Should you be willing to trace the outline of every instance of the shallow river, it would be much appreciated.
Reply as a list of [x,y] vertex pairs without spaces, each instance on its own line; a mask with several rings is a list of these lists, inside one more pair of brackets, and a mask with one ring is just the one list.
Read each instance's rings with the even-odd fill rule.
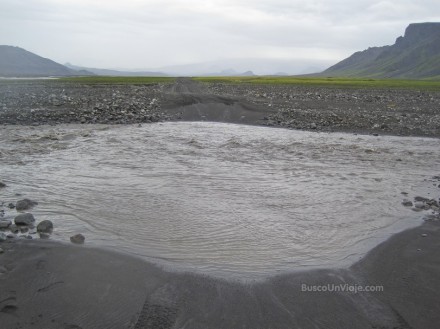
[[[317,267],[347,266],[360,258],[370,249],[394,233],[421,223],[424,214],[415,212],[400,205],[407,191],[409,200],[417,195],[428,196],[438,194],[438,188],[426,181],[440,172],[440,154],[437,139],[421,138],[358,136],[350,134],[318,133],[214,123],[167,123],[138,126],[110,126],[0,127],[0,177],[10,187],[0,190],[0,201],[7,203],[26,197],[38,201],[39,205],[32,210],[37,220],[50,219],[56,224],[52,239],[67,241],[72,234],[81,233],[86,236],[86,244],[109,247],[138,255],[170,268],[238,278],[258,278],[282,272]],[[11,210],[5,217],[13,218],[17,213]]]

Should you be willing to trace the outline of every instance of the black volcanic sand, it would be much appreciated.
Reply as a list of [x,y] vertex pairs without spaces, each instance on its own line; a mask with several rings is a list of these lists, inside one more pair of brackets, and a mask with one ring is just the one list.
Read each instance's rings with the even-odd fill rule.
[[440,137],[440,91],[426,91],[394,89],[349,88],[289,85],[262,85],[204,84],[182,78],[171,84],[131,85],[90,85],[71,83],[63,83],[55,80],[15,81],[0,81],[0,123],[30,125],[68,123],[104,123],[109,124],[148,123],[162,121],[217,121],[310,130],[384,134]]
[[[148,328],[154,329],[167,328],[247,328],[252,329],[313,328],[334,329],[374,328],[437,329],[440,322],[440,259],[438,252],[440,245],[440,222],[433,221],[394,236],[371,251],[365,258],[348,269],[318,270],[282,275],[259,282],[230,282],[194,274],[166,272],[153,265],[127,255],[81,246],[61,244],[44,240],[17,240],[0,243],[5,252],[0,255],[0,268],[4,273],[0,275],[0,327],[9,329],[18,328],[93,328],[97,329]],[[312,285],[324,285],[339,284],[383,286],[383,292],[305,292],[301,290],[303,284]]]

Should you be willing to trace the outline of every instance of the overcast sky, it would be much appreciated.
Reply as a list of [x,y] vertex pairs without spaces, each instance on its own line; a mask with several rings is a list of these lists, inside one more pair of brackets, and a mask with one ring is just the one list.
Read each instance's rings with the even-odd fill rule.
[[237,58],[262,58],[276,60],[321,60],[335,63],[356,51],[373,46],[392,44],[398,36],[403,34],[407,25],[412,22],[440,21],[440,0],[395,0],[391,1],[367,0],[177,0],[0,0],[0,44],[18,46],[61,63],[70,62],[77,65],[106,68],[153,68],[171,65]]

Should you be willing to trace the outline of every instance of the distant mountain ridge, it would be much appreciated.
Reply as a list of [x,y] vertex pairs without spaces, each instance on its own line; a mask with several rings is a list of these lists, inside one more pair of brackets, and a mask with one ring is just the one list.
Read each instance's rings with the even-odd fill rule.
[[440,23],[415,23],[410,25],[406,28],[404,36],[397,37],[394,45],[379,47],[373,47],[366,50],[354,53],[354,54],[324,71],[320,75],[329,76],[352,77],[389,78],[405,78],[412,79],[435,78],[440,78]]
[[4,45],[0,45],[0,76],[5,77],[36,77],[59,76],[69,76],[94,75],[90,72],[73,70],[51,60],[37,55],[18,47]]
[[94,74],[102,76],[140,76],[161,77],[165,77],[169,75],[167,74],[162,72],[150,71],[128,71],[122,70],[104,69],[85,67],[77,66],[69,63],[65,63],[65,66],[71,69],[76,70],[85,70],[93,73]]
[[[151,71],[140,70],[138,71],[134,71],[108,69],[104,69],[85,67],[77,66],[70,63],[65,63],[66,67],[77,70],[86,70],[91,72],[97,75],[108,76],[150,76],[155,77],[178,76],[182,75],[181,72],[173,72]],[[252,71],[248,71],[240,73],[233,69],[226,69],[221,71],[215,72],[209,72],[194,74],[182,74],[185,76],[190,76],[194,75],[201,76],[256,76]]]

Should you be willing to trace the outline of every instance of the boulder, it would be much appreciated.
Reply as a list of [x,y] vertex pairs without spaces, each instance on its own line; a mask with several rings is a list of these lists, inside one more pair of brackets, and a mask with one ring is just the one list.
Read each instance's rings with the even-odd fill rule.
[[26,213],[18,215],[17,215],[14,220],[15,224],[18,225],[33,225],[35,221],[35,220],[34,216],[30,213]]

